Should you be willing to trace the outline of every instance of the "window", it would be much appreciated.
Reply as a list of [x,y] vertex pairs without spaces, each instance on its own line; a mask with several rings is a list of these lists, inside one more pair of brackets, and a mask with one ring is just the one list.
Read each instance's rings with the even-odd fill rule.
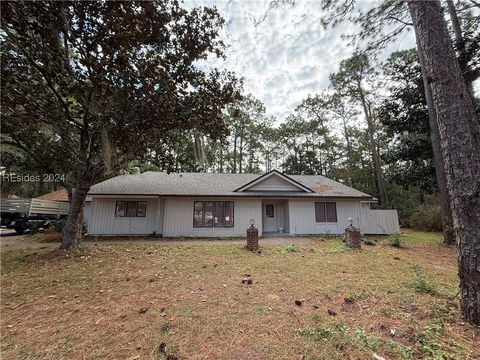
[[266,207],[266,216],[272,218],[274,217],[274,205],[270,204],[267,204]]
[[127,205],[126,217],[134,217],[136,216],[137,208],[137,202],[133,201],[129,201],[128,200]]
[[234,227],[234,207],[233,202],[229,201],[195,201],[193,209],[193,228],[208,227]]
[[145,217],[146,215],[147,202],[142,201],[137,203],[137,209],[136,216],[139,217]]
[[224,212],[224,208],[225,206],[224,202],[215,202],[215,211],[214,226],[217,227],[223,227],[225,222]]
[[203,202],[195,202],[194,205],[193,224],[194,227],[203,227]]
[[234,225],[234,203],[230,201],[226,201],[225,203],[224,220],[225,220],[224,225],[226,227],[233,227]]
[[336,202],[315,202],[315,214],[316,222],[337,222]]
[[115,217],[145,217],[146,215],[147,202],[143,201],[116,201]]
[[336,207],[336,203],[334,202],[327,202],[326,204],[326,208],[327,222],[337,222],[337,216]]
[[116,205],[115,217],[123,217],[125,216],[126,206],[126,202],[124,201],[118,201],[117,200]]
[[204,202],[204,227],[213,227],[213,213],[214,203],[212,202]]

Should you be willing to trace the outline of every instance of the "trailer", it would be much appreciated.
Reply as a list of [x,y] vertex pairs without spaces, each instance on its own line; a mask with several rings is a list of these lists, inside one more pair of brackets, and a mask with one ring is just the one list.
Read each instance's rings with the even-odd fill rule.
[[48,227],[51,222],[67,218],[69,207],[69,202],[44,200],[32,198],[17,198],[13,199],[9,198],[7,199],[1,199],[0,206],[0,210],[1,226],[13,229],[20,234],[24,232],[28,229],[29,223],[34,222],[38,223],[40,227]]

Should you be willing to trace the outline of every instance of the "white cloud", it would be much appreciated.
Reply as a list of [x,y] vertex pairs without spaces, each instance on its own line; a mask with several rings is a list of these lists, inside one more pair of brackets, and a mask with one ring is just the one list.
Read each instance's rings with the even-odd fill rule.
[[[329,87],[329,75],[337,70],[340,61],[350,56],[354,49],[347,46],[347,41],[341,39],[341,34],[355,32],[352,24],[343,24],[334,29],[323,29],[319,20],[321,13],[319,1],[297,0],[294,5],[272,5],[271,0],[230,0],[226,1],[216,0],[190,0],[185,3],[186,7],[203,6],[216,6],[220,13],[226,19],[226,25],[222,33],[222,38],[228,46],[226,53],[226,60],[211,59],[207,61],[208,65],[231,70],[244,78],[245,93],[251,93],[265,104],[268,115],[273,115],[280,121],[284,120],[308,94],[318,93]],[[385,53],[414,46],[412,34],[407,34],[389,47]]]

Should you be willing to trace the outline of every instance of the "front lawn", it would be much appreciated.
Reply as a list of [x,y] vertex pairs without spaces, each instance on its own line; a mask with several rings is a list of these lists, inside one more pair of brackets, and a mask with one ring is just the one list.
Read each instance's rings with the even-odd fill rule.
[[155,244],[115,245],[88,245],[81,251],[68,253],[56,250],[14,250],[2,254],[1,274],[1,350],[3,359],[83,359],[91,358],[114,359],[163,359],[169,354],[182,359],[372,359],[373,354],[389,359],[474,359],[480,357],[480,331],[463,323],[458,310],[458,283],[455,249],[441,246],[439,235],[407,231],[402,236],[404,248],[395,248],[378,241],[376,246],[364,246],[362,251],[347,250],[339,239],[316,239],[313,245],[263,246],[261,253],[250,253],[238,245],[169,245]]

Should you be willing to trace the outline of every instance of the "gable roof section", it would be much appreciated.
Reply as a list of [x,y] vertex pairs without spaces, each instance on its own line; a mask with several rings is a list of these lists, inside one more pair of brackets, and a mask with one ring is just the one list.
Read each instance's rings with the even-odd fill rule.
[[265,177],[257,174],[203,173],[170,173],[149,171],[138,175],[123,175],[115,177],[92,186],[89,195],[118,196],[175,196],[194,197],[198,196],[209,197],[268,197],[301,198],[350,198],[371,200],[372,196],[320,175],[289,175],[281,174],[301,186],[311,191],[236,191],[260,178]]
[[[260,191],[281,191],[302,192],[306,192],[311,193],[314,191],[295,180],[284,174],[277,171],[278,170],[273,170],[261,176],[260,176],[246,184],[235,190],[235,192]],[[271,181],[275,179],[276,181]]]

